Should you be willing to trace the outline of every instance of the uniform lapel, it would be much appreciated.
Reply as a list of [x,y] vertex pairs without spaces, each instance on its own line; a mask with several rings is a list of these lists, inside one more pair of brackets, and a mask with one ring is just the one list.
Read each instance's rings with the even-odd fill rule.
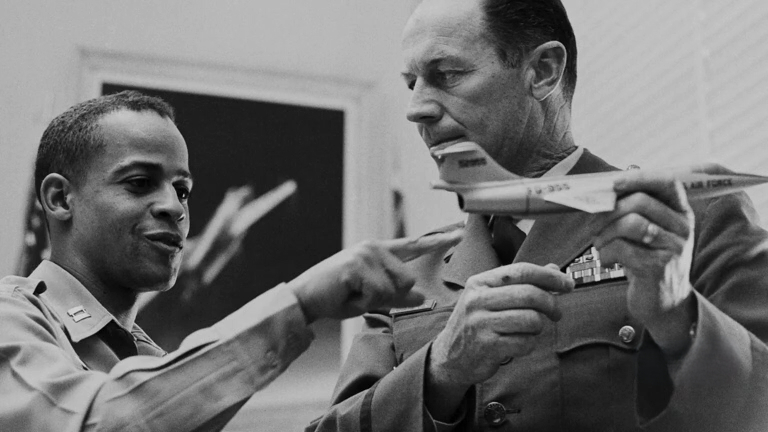
[[498,267],[500,263],[491,245],[491,240],[485,217],[475,214],[470,214],[465,225],[464,239],[456,247],[442,271],[442,277],[445,282],[452,283],[463,287],[470,276]]

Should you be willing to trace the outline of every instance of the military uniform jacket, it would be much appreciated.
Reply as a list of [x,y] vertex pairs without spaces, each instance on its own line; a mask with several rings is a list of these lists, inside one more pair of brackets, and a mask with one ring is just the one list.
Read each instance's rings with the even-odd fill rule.
[[[423,257],[412,263],[418,275],[415,289],[424,294],[429,303],[408,313],[367,313],[362,331],[356,336],[334,392],[332,405],[325,415],[307,428],[322,431],[430,431],[434,430],[545,431],[768,431],[768,252],[768,234],[760,228],[749,199],[743,194],[732,194],[714,199],[691,202],[696,216],[694,255],[690,278],[698,302],[698,321],[692,329],[693,343],[684,358],[670,365],[640,323],[628,313],[626,298],[627,280],[619,278],[582,286],[558,298],[563,320],[547,325],[534,352],[503,364],[493,378],[472,387],[456,415],[456,424],[434,422],[423,402],[423,382],[431,343],[445,325],[468,277],[498,266],[484,218],[473,215],[467,219],[464,241],[443,257]],[[591,214],[575,213],[537,220],[514,260],[542,265],[552,262],[564,269],[588,249],[596,229]],[[585,151],[570,174],[614,170],[607,163]]]

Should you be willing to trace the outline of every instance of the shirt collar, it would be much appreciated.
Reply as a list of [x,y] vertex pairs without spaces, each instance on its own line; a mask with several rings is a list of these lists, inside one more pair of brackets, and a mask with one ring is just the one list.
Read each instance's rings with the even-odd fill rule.
[[117,321],[80,282],[74,276],[58,265],[48,260],[43,260],[29,277],[41,280],[46,284],[47,290],[41,295],[58,315],[67,330],[72,342],[78,342],[97,333],[111,321],[119,325]]
[[571,171],[578,161],[583,153],[584,149],[581,147],[577,147],[577,149],[564,159],[559,162],[544,174],[541,176],[544,177],[565,176]]
[[[584,150],[582,147],[577,147],[577,149],[564,159],[559,162],[540,177],[546,177],[565,176],[572,170],[582,155]],[[529,234],[535,221],[534,219],[520,219],[516,224],[526,235]]]

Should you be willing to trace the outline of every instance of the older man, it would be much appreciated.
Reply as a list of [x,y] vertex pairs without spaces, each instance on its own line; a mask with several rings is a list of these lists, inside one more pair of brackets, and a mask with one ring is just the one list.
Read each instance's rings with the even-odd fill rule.
[[54,119],[43,136],[36,161],[35,184],[46,216],[51,242],[51,256],[27,278],[10,276],[0,280],[0,430],[17,432],[122,431],[219,431],[252,394],[276,378],[313,340],[307,324],[318,318],[345,318],[388,303],[418,304],[422,297],[409,291],[415,280],[402,261],[456,243],[458,235],[436,236],[430,239],[371,242],[339,253],[287,283],[274,288],[211,327],[191,334],[176,351],[166,355],[134,322],[140,292],[168,290],[175,281],[189,227],[188,199],[192,188],[185,141],[174,124],[172,110],[164,101],[134,92],[125,92],[80,103]]
[[[425,259],[412,263],[418,274],[416,288],[427,300],[418,308],[384,310],[368,315],[345,363],[328,413],[311,426],[319,430],[401,431],[444,430],[571,431],[700,431],[767,430],[768,376],[768,234],[759,227],[749,200],[741,193],[689,204],[681,186],[672,181],[651,181],[640,177],[614,185],[620,197],[614,212],[597,215],[569,214],[533,221],[518,221],[492,215],[471,215],[466,222],[465,240],[441,260]],[[559,0],[423,0],[409,20],[403,33],[404,80],[413,93],[407,114],[431,150],[466,141],[476,142],[507,170],[528,177],[607,171],[616,169],[575,144],[570,129],[570,109],[576,83],[576,43],[567,15]],[[580,268],[595,272],[598,253],[603,264],[616,263],[615,270],[598,279],[568,269]]]

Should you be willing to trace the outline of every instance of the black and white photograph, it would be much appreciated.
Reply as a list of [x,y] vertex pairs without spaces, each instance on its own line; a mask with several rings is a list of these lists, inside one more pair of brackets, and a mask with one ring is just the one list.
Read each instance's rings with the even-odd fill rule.
[[0,3],[0,418],[0,432],[284,432],[597,432],[768,432],[768,146],[768,3],[756,0],[609,1],[605,0],[364,0],[226,1],[6,0]]

